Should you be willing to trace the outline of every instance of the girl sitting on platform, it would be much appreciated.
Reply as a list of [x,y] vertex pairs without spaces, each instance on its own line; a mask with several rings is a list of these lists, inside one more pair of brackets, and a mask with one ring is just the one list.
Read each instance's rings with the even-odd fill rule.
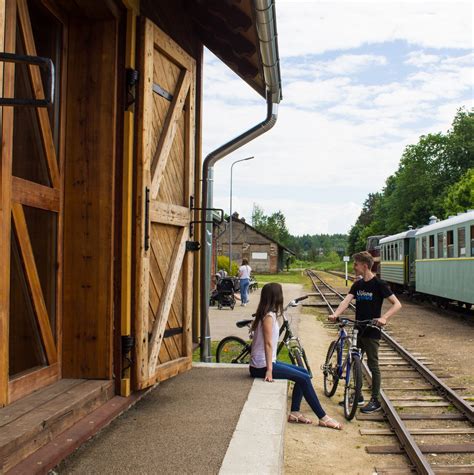
[[303,415],[300,411],[300,406],[303,396],[318,418],[320,426],[338,430],[342,430],[342,424],[327,415],[321,406],[306,369],[301,367],[276,361],[276,356],[279,333],[279,326],[276,318],[283,313],[283,297],[282,286],[277,283],[268,283],[262,288],[260,300],[252,326],[253,334],[251,358],[249,369],[251,377],[264,377],[264,381],[271,382],[275,379],[285,379],[295,382],[292,397],[291,411],[288,417],[288,422],[296,423],[311,424],[312,420]]

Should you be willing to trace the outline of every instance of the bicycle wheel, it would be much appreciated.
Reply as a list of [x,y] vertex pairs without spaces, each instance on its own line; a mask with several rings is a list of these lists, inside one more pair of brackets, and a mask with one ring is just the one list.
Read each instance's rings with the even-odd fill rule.
[[338,367],[338,355],[340,350],[337,345],[337,341],[333,341],[329,346],[325,362],[323,366],[324,384],[324,392],[327,397],[331,397],[335,394],[339,382]]
[[349,380],[346,384],[344,394],[344,414],[347,420],[352,420],[355,415],[358,406],[358,402],[361,394],[362,386],[362,373],[361,362],[358,356],[353,356],[350,368]]
[[220,341],[216,350],[216,361],[219,363],[226,363],[249,364],[250,360],[250,345],[246,343],[243,339],[233,336],[229,336]]

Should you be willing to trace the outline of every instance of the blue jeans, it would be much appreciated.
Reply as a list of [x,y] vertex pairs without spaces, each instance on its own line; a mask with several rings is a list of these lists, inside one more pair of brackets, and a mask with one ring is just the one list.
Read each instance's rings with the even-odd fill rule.
[[[319,419],[323,418],[326,414],[319,401],[308,373],[306,369],[298,366],[277,361],[273,363],[273,367],[272,371],[273,379],[284,379],[292,381],[295,383],[293,390],[292,398],[291,411],[296,412],[300,411],[300,406],[303,396],[313,411]],[[256,377],[265,378],[266,368],[256,368],[249,365],[249,370],[252,377]]]
[[244,303],[248,303],[249,301],[248,296],[248,292],[250,280],[247,278],[243,278],[245,279],[240,279],[240,284],[241,302]]

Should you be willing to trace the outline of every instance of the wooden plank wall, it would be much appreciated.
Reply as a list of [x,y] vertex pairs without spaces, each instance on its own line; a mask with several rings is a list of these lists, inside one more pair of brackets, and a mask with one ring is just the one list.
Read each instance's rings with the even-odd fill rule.
[[63,362],[63,378],[112,378],[113,292],[114,189],[117,106],[117,73],[118,23],[114,18],[100,21],[71,21],[69,35],[69,62],[68,69],[75,72],[69,75],[68,90],[66,145],[64,252]]

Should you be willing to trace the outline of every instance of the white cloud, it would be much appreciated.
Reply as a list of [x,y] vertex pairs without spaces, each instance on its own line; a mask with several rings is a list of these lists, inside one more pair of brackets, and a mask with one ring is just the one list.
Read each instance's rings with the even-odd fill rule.
[[415,52],[410,52],[407,56],[406,64],[412,65],[416,67],[423,67],[427,65],[431,65],[439,62],[440,59],[438,55],[427,54],[422,51],[413,51]]
[[412,1],[396,2],[384,1],[362,2],[335,1],[331,2],[309,1],[301,2],[289,0],[277,2],[277,13],[279,38],[286,38],[280,44],[280,53],[283,57],[313,54],[359,47],[363,45],[399,40],[426,48],[472,48],[472,21],[473,9],[472,2],[438,2]]

